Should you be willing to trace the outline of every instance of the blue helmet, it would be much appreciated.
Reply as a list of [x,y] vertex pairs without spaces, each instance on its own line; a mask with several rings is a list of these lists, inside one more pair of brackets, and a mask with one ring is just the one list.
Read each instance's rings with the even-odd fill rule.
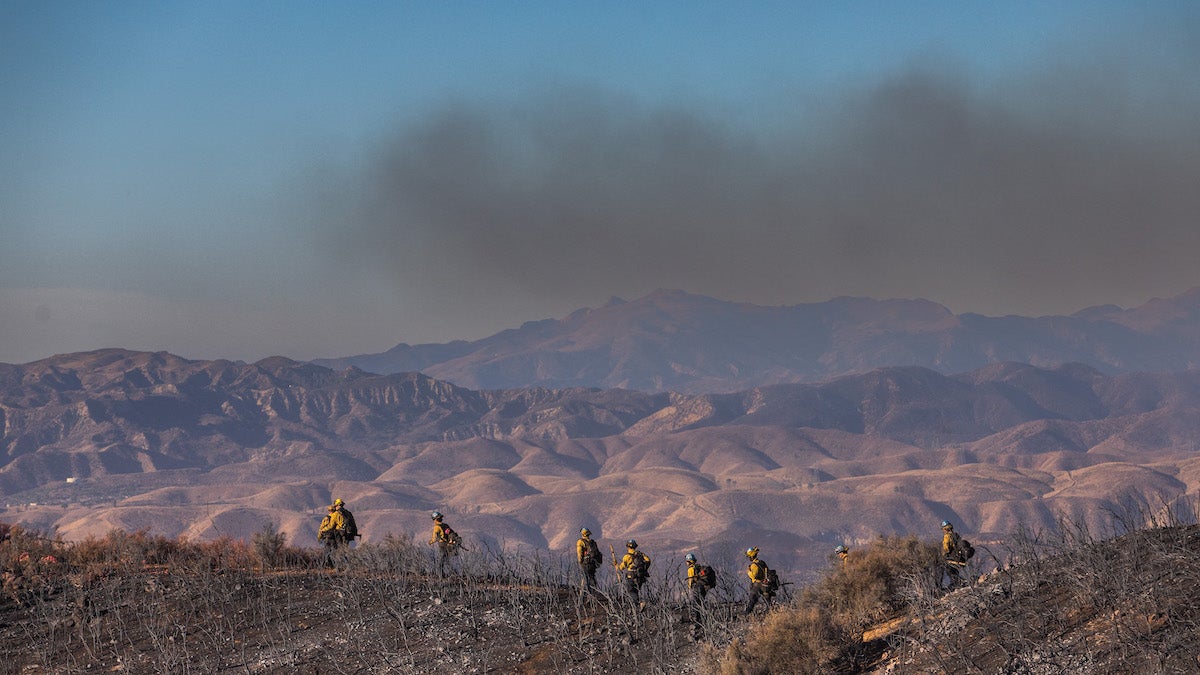
[[688,562],[696,562],[696,557],[693,553],[689,553],[685,556],[685,560]]
[[630,539],[626,544],[627,548],[634,549],[638,547],[636,540]]
[[951,528],[953,527],[951,523],[947,520],[943,520],[941,523],[941,527],[944,528]]
[[434,511],[431,516],[433,520],[438,520],[443,518],[443,514],[437,511]]
[[843,553],[848,552],[848,548],[843,545],[838,545],[835,549],[835,553]]

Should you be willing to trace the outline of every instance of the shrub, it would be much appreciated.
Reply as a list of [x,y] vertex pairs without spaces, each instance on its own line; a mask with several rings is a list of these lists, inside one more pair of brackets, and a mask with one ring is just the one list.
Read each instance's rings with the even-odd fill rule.
[[62,541],[50,538],[35,530],[28,530],[19,526],[0,523],[0,585],[4,596],[21,604],[33,595],[49,592],[57,580],[61,579],[65,566],[65,546]]
[[159,565],[166,564],[178,555],[184,545],[181,541],[169,539],[159,535],[150,535],[145,528],[130,534],[121,529],[112,529],[102,538],[88,537],[70,546],[72,562],[81,566],[111,566],[115,565],[139,567],[148,564]]
[[839,564],[807,592],[809,602],[828,608],[834,620],[846,626],[859,629],[909,609],[914,597],[930,586],[936,586],[941,572],[940,550],[936,545],[921,541],[912,536],[902,537],[879,537],[863,550],[853,551],[845,564]]
[[744,675],[772,673],[821,673],[839,659],[853,661],[862,643],[863,629],[886,618],[907,612],[915,599],[935,588],[941,572],[939,546],[910,537],[881,537],[864,549],[852,552],[846,564],[838,563],[789,606],[770,612],[762,625],[752,628],[740,642],[735,641],[715,665],[722,675]]
[[742,644],[733,643],[721,668],[722,675],[765,675],[771,673],[819,673],[823,666],[837,657],[850,637],[848,631],[824,607],[809,605],[771,612],[760,627],[756,627]]
[[286,536],[278,530],[273,522],[267,522],[259,531],[253,534],[252,541],[255,554],[263,567],[274,567],[283,563],[286,544]]

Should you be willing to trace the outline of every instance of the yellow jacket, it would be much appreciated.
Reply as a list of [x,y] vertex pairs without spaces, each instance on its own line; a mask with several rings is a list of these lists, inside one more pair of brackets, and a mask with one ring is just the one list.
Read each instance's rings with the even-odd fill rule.
[[755,557],[749,564],[747,573],[751,583],[759,583],[765,581],[767,565],[761,560]]
[[332,511],[324,517],[319,527],[318,538],[322,540],[335,531],[344,531],[346,525],[345,520],[341,512],[337,511]]
[[948,558],[957,549],[959,542],[959,535],[951,529],[944,531],[942,546],[943,556]]
[[440,541],[445,541],[446,537],[442,522],[434,522],[430,542],[431,545]]
[[589,560],[589,542],[592,541],[590,537],[581,536],[577,542],[577,559],[580,564],[583,564]]
[[687,562],[687,584],[690,590],[698,580],[698,565],[693,562]]
[[618,569],[625,571],[631,571],[634,567],[635,561],[641,558],[645,558],[645,565],[648,567],[650,563],[650,558],[643,553],[633,549],[629,549],[618,565]]

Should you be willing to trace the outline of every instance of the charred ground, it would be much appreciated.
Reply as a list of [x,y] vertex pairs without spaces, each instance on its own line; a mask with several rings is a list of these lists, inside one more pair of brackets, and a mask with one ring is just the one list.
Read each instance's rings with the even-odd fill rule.
[[1139,517],[1117,521],[1121,536],[1098,536],[1077,523],[1063,520],[1055,532],[1017,532],[1001,550],[981,551],[975,567],[992,568],[960,587],[946,590],[937,545],[910,538],[882,538],[864,550],[854,551],[847,564],[834,566],[788,607],[767,617],[762,627],[734,639],[717,662],[722,673],[978,673],[982,674],[1195,673],[1200,669],[1200,527],[1182,524],[1173,516]]
[[[324,569],[315,551],[247,545],[233,540],[196,544],[116,531],[105,538],[65,547],[16,529],[4,548],[6,555],[5,594],[0,603],[0,651],[10,656],[0,671],[19,673],[71,673],[84,671],[255,673],[513,673],[695,670],[699,644],[680,628],[678,606],[669,598],[677,589],[665,580],[655,586],[654,601],[640,613],[619,593],[598,594],[581,602],[562,565],[545,557],[481,552],[460,557],[455,573],[444,579],[428,574],[428,554],[407,540],[395,539],[345,552],[334,569]],[[731,604],[717,602],[707,627],[716,634],[726,634],[733,625]]]
[[292,549],[267,530],[249,543],[232,540],[195,543],[121,532],[71,545],[50,541],[15,527],[0,548],[5,570],[0,612],[0,652],[8,656],[0,670],[17,673],[131,672],[330,673],[403,672],[551,673],[570,672],[837,673],[1191,673],[1200,668],[1200,527],[1168,519],[1145,518],[1119,536],[1099,536],[1065,519],[1054,532],[1017,532],[999,549],[980,549],[971,583],[947,591],[936,542],[888,536],[854,550],[847,564],[830,564],[821,577],[763,615],[740,617],[741,571],[724,569],[699,641],[680,622],[680,569],[655,569],[649,607],[638,613],[618,592],[579,603],[569,562],[534,551],[528,554],[476,551],[459,559],[457,573],[445,580],[429,576],[427,551],[406,539],[391,539],[348,552],[335,570],[322,569],[315,549]]

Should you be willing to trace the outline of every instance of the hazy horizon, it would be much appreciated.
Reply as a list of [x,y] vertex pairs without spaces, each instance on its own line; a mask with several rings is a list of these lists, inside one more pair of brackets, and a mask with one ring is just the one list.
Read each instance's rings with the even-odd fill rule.
[[60,353],[112,347],[251,361],[276,354],[304,360],[383,351],[394,345],[478,339],[521,324],[667,288],[758,305],[795,305],[845,296],[928,299],[959,313],[1065,315],[1098,304],[1133,306],[1200,286],[1193,259],[1200,248],[1200,80],[1200,4],[1112,2],[915,4],[676,3],[587,7],[552,3],[329,7],[255,3],[158,4],[16,3],[0,8],[0,76],[10,94],[0,121],[0,362],[23,363]]

